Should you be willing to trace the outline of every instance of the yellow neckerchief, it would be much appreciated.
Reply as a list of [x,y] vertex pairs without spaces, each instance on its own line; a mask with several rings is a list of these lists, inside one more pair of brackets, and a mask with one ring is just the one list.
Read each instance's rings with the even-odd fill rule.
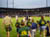
[[45,24],[46,23],[42,20],[41,24]]
[[[21,33],[21,35],[27,35],[27,31],[23,30]],[[26,27],[24,26],[26,25],[22,26],[22,27]]]
[[47,23],[46,26],[49,26],[49,23]]
[[25,30],[21,32],[21,35],[27,35],[27,32]]

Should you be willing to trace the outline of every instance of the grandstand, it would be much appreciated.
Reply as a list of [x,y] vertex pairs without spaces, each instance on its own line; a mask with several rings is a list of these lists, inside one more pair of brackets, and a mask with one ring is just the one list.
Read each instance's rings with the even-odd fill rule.
[[[50,0],[37,0],[39,1],[35,0],[23,0],[25,1],[21,0],[0,0],[0,17],[4,17],[8,12],[8,15],[13,17],[17,15],[20,16],[34,16],[38,15],[37,16],[42,15],[46,16],[44,15],[49,16],[50,16],[49,13],[50,15]],[[20,3],[19,4],[19,2],[20,2]],[[21,2],[22,2],[22,3],[21,4]]]
[[41,8],[29,9],[20,9],[16,8],[18,9],[14,8],[0,8],[0,17],[2,17],[6,16],[7,13],[9,16],[15,17],[16,15],[21,16],[37,16],[35,15],[40,16],[41,15],[46,16],[50,16],[50,7],[43,7],[45,8]]

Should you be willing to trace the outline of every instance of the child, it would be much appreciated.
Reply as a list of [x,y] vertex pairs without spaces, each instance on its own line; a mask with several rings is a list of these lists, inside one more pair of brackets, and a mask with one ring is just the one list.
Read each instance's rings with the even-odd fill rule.
[[[21,28],[19,30],[19,37],[31,37],[30,32],[28,27],[27,27],[23,21],[21,21]],[[29,34],[30,36],[28,36]]]
[[44,36],[45,37],[45,33],[46,25],[46,21],[45,21],[43,16],[41,16],[41,20],[39,21],[40,31],[40,37],[42,37],[42,31]]
[[19,33],[18,32],[20,28],[20,25],[19,20],[16,20],[16,24],[15,24],[17,31],[17,37],[19,36]]
[[50,22],[48,21],[46,22],[49,24],[46,28],[46,37],[50,37]]
[[27,24],[27,25],[31,30],[32,22],[30,22],[30,19],[28,19]]
[[34,21],[33,19],[32,21],[32,37],[35,37],[35,34],[37,29],[37,25]]

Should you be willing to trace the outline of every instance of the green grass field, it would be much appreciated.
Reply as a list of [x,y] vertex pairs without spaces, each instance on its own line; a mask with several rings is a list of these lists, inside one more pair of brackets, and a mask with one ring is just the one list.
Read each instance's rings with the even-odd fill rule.
[[[13,23],[12,30],[10,33],[10,37],[17,37],[16,26],[15,28],[16,19],[14,18],[12,18]],[[0,18],[0,37],[6,37],[6,33],[5,29],[6,28],[2,29],[3,26],[2,25],[2,20],[4,19]],[[40,20],[40,17],[33,17],[33,18],[35,21],[36,23],[36,20]],[[37,31],[36,36],[36,37],[40,37],[39,34],[40,36],[39,31]],[[46,22],[48,19],[50,22],[50,17],[45,17]],[[24,18],[21,17],[19,17],[19,21],[20,21]]]

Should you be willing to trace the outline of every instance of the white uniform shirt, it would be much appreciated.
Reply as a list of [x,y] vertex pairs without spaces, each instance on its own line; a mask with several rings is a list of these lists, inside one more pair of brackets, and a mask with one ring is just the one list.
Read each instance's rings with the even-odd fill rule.
[[6,25],[10,25],[12,21],[11,22],[11,17],[7,16],[3,19],[3,23]]

